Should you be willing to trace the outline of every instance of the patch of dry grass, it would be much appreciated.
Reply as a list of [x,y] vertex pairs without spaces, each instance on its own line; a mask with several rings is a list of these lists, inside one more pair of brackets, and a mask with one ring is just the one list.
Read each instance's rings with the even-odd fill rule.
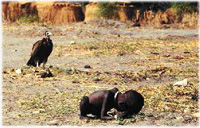
[[[6,95],[19,96],[16,102],[16,106],[20,112],[22,117],[27,116],[22,114],[22,110],[27,112],[33,118],[39,119],[43,123],[55,118],[62,118],[63,122],[59,125],[65,124],[66,119],[70,119],[70,125],[123,125],[134,124],[139,121],[142,121],[149,118],[149,114],[153,116],[153,120],[160,120],[167,117],[176,119],[179,123],[166,123],[165,125],[179,125],[180,121],[187,123],[188,120],[193,121],[197,121],[198,117],[194,116],[198,111],[198,102],[192,98],[198,91],[198,41],[177,42],[170,42],[159,40],[135,40],[131,42],[111,42],[75,44],[71,45],[55,46],[55,56],[64,56],[68,54],[71,54],[76,56],[88,54],[93,55],[121,55],[128,54],[145,55],[141,58],[129,63],[130,65],[139,66],[146,66],[148,68],[137,71],[120,71],[100,72],[92,70],[88,71],[82,71],[77,69],[71,68],[62,69],[58,68],[50,68],[50,70],[55,77],[49,78],[39,78],[40,74],[43,70],[39,70],[39,72],[35,72],[32,68],[22,67],[22,74],[16,74],[15,69],[5,68],[3,70],[3,77],[4,81],[12,81],[8,84],[3,84],[3,94]],[[111,87],[115,86],[119,88],[121,92],[125,92],[127,90],[132,89],[132,85],[140,85],[142,82],[146,82],[146,86],[138,87],[136,90],[144,96],[145,100],[145,104],[143,109],[139,115],[136,115],[129,119],[121,120],[114,120],[109,122],[105,122],[100,120],[86,120],[80,121],[78,117],[79,111],[79,103],[83,95],[88,95],[102,86],[102,88],[106,88],[104,85]],[[16,83],[19,84],[16,88],[24,90],[26,88],[36,86],[43,90],[25,97],[21,93],[15,94],[12,91],[4,88],[11,85],[15,87]],[[173,83],[177,81],[185,79],[186,77],[189,81],[188,86],[174,86]],[[4,117],[8,116],[5,111],[9,112],[6,105],[3,103]],[[178,113],[178,116],[169,116],[168,113]],[[164,112],[164,118],[159,114]],[[58,88],[58,86],[64,88],[63,90]],[[44,93],[43,91],[49,91],[48,93]],[[10,118],[15,118],[11,116]],[[22,118],[18,115],[19,118]]]

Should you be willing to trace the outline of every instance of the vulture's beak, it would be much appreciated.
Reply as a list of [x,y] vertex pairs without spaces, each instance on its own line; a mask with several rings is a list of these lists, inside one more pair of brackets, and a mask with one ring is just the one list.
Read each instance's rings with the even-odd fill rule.
[[48,32],[47,35],[50,36],[53,34],[50,32]]

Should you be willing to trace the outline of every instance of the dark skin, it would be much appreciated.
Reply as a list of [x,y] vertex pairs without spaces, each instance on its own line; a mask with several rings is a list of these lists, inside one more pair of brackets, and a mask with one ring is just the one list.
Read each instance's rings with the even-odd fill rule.
[[117,88],[113,88],[112,90],[105,90],[97,91],[88,96],[89,97],[85,96],[83,97],[80,103],[80,109],[81,113],[80,115],[80,119],[87,117],[87,114],[92,114],[96,116],[98,118],[107,120],[110,119],[110,120],[115,118],[113,117],[109,117],[107,114],[108,111],[113,108],[117,109],[117,115],[121,118],[127,118],[133,115],[133,114],[137,114],[141,110],[144,105],[144,100],[143,96],[139,93],[133,90],[126,91],[124,94],[120,93]]
[[87,114],[91,114],[96,116],[96,117],[101,119],[104,120],[110,120],[115,118],[107,115],[107,113],[110,109],[114,108],[116,103],[114,97],[116,92],[117,94],[118,89],[116,88],[114,88],[110,90],[103,90],[97,91],[88,96],[89,97],[85,96],[83,97],[80,103],[80,119],[82,119],[86,117],[88,117]]
[[117,99],[117,106],[116,108],[118,112],[123,112],[118,116],[121,118],[129,118],[127,117],[134,115],[132,114],[137,114],[141,110],[144,105],[144,100],[143,96],[139,93],[133,90],[129,90],[122,94],[118,94]]

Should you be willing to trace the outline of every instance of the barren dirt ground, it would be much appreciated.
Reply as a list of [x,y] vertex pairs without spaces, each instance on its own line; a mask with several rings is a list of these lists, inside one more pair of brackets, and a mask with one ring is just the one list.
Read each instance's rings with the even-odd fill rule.
[[[197,126],[198,124],[198,64],[198,29],[159,29],[148,27],[131,27],[130,23],[119,22],[115,21],[94,21],[87,23],[80,22],[78,23],[71,23],[65,26],[46,26],[30,24],[31,25],[23,25],[3,23],[2,30],[3,28],[3,84],[2,88],[3,94],[3,125],[73,125],[77,126],[116,125],[135,125],[144,126],[148,125],[181,126]],[[82,96],[87,95],[99,89],[110,89],[116,86],[122,92],[131,89],[137,90],[145,97],[145,104],[141,112],[129,119],[123,119],[109,121],[93,120],[79,120],[79,103]],[[46,78],[40,78],[41,74],[45,70],[41,68],[26,67],[26,65],[31,53],[32,46],[36,41],[41,39],[46,29],[54,34],[51,38],[54,44],[54,48],[45,67],[49,68],[54,77]],[[173,86],[174,83],[188,78],[188,85]],[[84,68],[85,65],[90,65],[92,68]],[[21,73],[16,72],[17,69],[21,69]]]

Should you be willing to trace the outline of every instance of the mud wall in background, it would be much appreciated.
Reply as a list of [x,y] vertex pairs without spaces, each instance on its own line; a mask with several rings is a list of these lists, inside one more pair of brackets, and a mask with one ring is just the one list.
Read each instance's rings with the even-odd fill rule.
[[3,9],[2,12],[3,19],[7,21],[12,22],[16,21],[20,16],[32,16],[34,15],[38,17],[39,21],[49,23],[55,25],[59,25],[66,24],[69,22],[74,22],[83,21],[84,19],[84,15],[80,6],[81,5],[67,3],[65,2],[3,2],[2,9]]
[[2,7],[2,18],[5,20],[13,22],[17,19],[17,17],[21,16],[22,13],[21,6],[18,2],[3,2]]
[[50,23],[56,25],[60,25],[65,24],[69,22],[74,22],[83,21],[84,19],[84,15],[80,6],[81,5],[75,5],[67,3],[52,3],[52,5],[47,5],[39,3],[37,3],[37,7],[39,20],[45,22]]
[[198,21],[199,14],[197,12],[192,14],[188,13],[181,15],[176,13],[169,9],[167,9],[167,10],[163,12],[161,11],[154,12],[151,10],[147,11],[143,11],[137,10],[136,17],[136,18],[142,26],[143,25],[148,25],[159,26],[165,24],[174,24],[172,23],[178,24],[183,26],[180,27],[193,28],[197,28],[199,26]]
[[96,3],[91,3],[87,5],[86,4],[85,11],[85,17],[84,21],[86,21],[86,22],[91,20],[95,20],[98,19],[97,13],[98,13],[99,8],[98,8]]
[[[2,12],[3,20],[11,22],[15,22],[20,16],[32,16],[34,15],[38,17],[39,21],[45,22],[48,23],[55,25],[63,25],[68,23],[69,22],[75,22],[84,21],[86,22],[92,20],[98,19],[97,12],[98,14],[98,8],[97,3],[91,3],[85,6],[85,15],[83,12],[80,4],[77,4],[65,2],[3,2],[2,8]],[[143,8],[136,8],[132,6],[117,6],[118,10],[117,11],[118,17],[113,19],[116,19],[114,20],[127,21],[135,22],[137,21],[143,26],[148,25],[159,26],[163,24],[168,24],[177,23],[181,24],[185,27],[195,28],[198,27],[198,13],[188,14],[178,15],[174,12],[169,9],[164,11],[158,11],[154,12],[151,10],[143,10]]]
[[[135,16],[136,12],[135,14],[136,10],[132,7],[128,7],[120,6],[121,7],[117,7],[117,14],[116,16],[118,17],[114,17],[112,18],[118,20],[123,21],[131,21],[131,20],[136,18]],[[91,3],[87,5],[86,4],[85,19],[84,21],[87,22],[87,21],[99,19],[98,14],[99,9],[97,3]]]
[[162,24],[168,24],[175,23],[177,19],[177,15],[171,11],[169,10],[163,11],[165,12],[160,11],[154,12],[151,10],[145,11],[141,10],[137,10],[136,15],[136,19],[141,23],[139,24],[145,25],[145,24],[149,25],[150,24],[156,26],[158,26]]
[[[196,28],[199,26],[198,21],[199,14],[198,13],[188,14],[179,15],[175,12],[169,9],[168,9],[164,11],[160,11],[160,10],[155,12],[151,10],[143,10],[143,8],[135,8],[131,6],[119,6],[118,9],[117,14],[118,12],[118,18],[116,18],[117,20],[124,21],[130,21],[134,22],[138,21],[142,26],[151,25],[156,26],[160,26],[164,24],[171,24],[176,23],[184,25],[182,27]],[[85,19],[86,23],[87,22],[91,20],[98,19],[97,15],[96,15],[98,12],[98,8],[97,4],[91,3],[86,6]]]
[[133,7],[128,7],[120,6],[122,7],[118,7],[118,14],[120,21],[128,21],[131,20],[129,21],[136,19],[136,12],[137,10]]

